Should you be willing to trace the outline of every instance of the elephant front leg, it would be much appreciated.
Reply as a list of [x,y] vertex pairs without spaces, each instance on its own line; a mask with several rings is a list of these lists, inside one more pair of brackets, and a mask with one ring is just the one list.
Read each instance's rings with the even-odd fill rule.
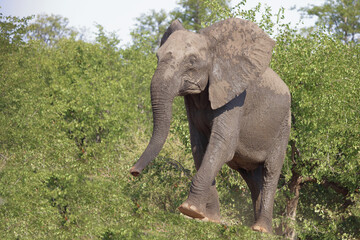
[[237,128],[225,124],[225,120],[221,119],[214,120],[214,123],[209,143],[206,149],[206,151],[198,171],[194,177],[192,182],[188,199],[179,207],[179,211],[188,216],[199,219],[207,220],[215,222],[220,222],[219,200],[215,185],[215,178],[223,164],[231,160],[234,155],[238,131],[232,131]]
[[218,194],[215,183],[210,187],[207,203],[206,206],[206,218],[202,220],[208,221],[206,220],[213,222],[220,223],[221,218],[220,211],[220,204]]
[[[204,201],[205,205],[205,209],[201,211],[194,205],[190,205],[190,203],[186,203],[182,204],[179,208],[180,212],[190,217],[200,219],[204,221],[209,221],[219,223],[221,218],[220,213],[220,207],[218,195],[216,188],[215,181],[214,181],[209,188],[207,196]],[[201,133],[196,129],[194,125],[190,121],[190,131],[192,150],[195,166],[198,172],[202,164],[202,163],[208,143],[208,139]]]

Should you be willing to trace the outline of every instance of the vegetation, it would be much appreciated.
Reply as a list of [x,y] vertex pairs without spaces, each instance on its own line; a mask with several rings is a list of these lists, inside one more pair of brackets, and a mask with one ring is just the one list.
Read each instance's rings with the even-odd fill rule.
[[358,42],[360,33],[360,2],[357,0],[326,0],[322,6],[313,6],[299,9],[311,17],[315,16],[318,17],[316,23],[319,26],[325,26],[327,30],[335,35],[335,37],[340,39],[346,42]]
[[73,29],[68,27],[69,21],[67,18],[64,18],[59,15],[53,15],[49,16],[44,14],[37,16],[36,21],[30,24],[27,28],[27,32],[26,37],[32,40],[42,40],[46,44],[51,46],[54,45],[63,38],[67,38],[74,37],[79,34]]
[[[359,45],[352,46],[343,44],[340,40],[331,38],[324,33],[318,32],[305,38],[298,35],[290,38],[279,37],[272,64],[273,67],[287,83],[292,94],[292,130],[288,158],[283,169],[286,184],[291,194],[288,198],[286,213],[289,217],[295,219],[297,201],[300,196],[300,214],[298,223],[303,227],[300,236],[326,239],[343,237],[340,233],[346,232],[351,229],[342,229],[341,223],[353,219],[359,223],[360,219],[351,217],[359,208],[358,201],[360,161],[359,162],[360,131],[359,100],[356,96],[360,86],[359,78],[360,72],[358,67],[360,50]],[[309,212],[320,217],[311,221],[306,217]]]
[[[202,24],[208,20],[209,20],[208,16],[210,16],[219,10],[210,6],[209,2],[198,0],[179,0],[178,3],[179,7],[173,10],[170,14],[173,19],[179,19],[182,21],[183,25],[186,29],[192,30],[198,32],[202,28]],[[217,0],[212,2],[218,6],[224,9],[228,10],[230,1],[228,0]]]
[[[0,77],[0,239],[239,239],[278,238],[253,232],[249,228],[252,222],[252,208],[249,190],[240,175],[225,166],[217,178],[223,220],[223,224],[206,223],[184,218],[176,209],[186,198],[191,178],[195,171],[192,161],[185,111],[182,98],[176,98],[170,134],[164,148],[157,159],[147,167],[139,178],[131,177],[129,170],[145,148],[151,134],[152,123],[149,84],[156,66],[155,45],[171,18],[172,14],[152,12],[150,19],[143,15],[133,33],[133,45],[120,48],[116,34],[106,32],[99,24],[95,42],[80,41],[80,34],[67,26],[67,20],[61,17],[43,15],[34,20],[0,15]],[[282,22],[282,10],[274,15],[269,7],[258,5],[255,9],[244,10],[245,0],[233,8],[223,4],[228,1],[202,1],[209,14],[198,23],[203,27],[226,17],[240,17],[255,21],[277,40],[271,66],[289,86],[292,94],[292,133],[275,203],[274,226],[277,234],[299,239],[359,239],[360,211],[360,100],[358,96],[360,85],[360,47],[358,43],[350,44],[319,30],[305,37]],[[192,7],[193,1],[180,1],[178,11],[186,12],[185,3]]]
[[161,40],[163,34],[166,30],[169,25],[168,14],[163,10],[157,12],[151,9],[150,14],[143,14],[135,20],[139,21],[136,23],[135,28],[131,33],[133,40],[134,44],[141,44],[141,41],[145,41],[151,44],[153,51],[154,51],[160,46]]

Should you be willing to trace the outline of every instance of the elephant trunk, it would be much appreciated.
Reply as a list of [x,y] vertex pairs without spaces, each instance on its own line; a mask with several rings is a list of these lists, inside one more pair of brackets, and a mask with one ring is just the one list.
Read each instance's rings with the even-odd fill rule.
[[149,143],[147,147],[139,159],[134,166],[130,169],[130,173],[134,176],[138,176],[145,167],[158,155],[164,144],[166,140],[170,127],[171,120],[172,114],[172,103],[175,96],[177,95],[172,88],[166,84],[169,82],[163,81],[159,82],[155,75],[152,80],[151,87],[151,98],[153,117],[153,131],[152,136]]

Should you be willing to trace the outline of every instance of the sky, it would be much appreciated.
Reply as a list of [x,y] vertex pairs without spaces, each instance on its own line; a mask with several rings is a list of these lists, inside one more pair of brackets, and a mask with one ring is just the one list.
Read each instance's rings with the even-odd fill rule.
[[[115,32],[120,37],[122,45],[131,42],[130,32],[136,22],[136,18],[143,13],[148,13],[152,9],[159,11],[161,8],[168,12],[177,7],[176,0],[84,0],[0,0],[0,12],[5,16],[9,15],[23,17],[31,15],[35,15],[44,13],[49,15],[53,14],[60,15],[69,19],[69,26],[80,29],[84,27],[91,32],[96,32],[95,24],[100,24],[109,32]],[[318,5],[322,5],[325,0],[247,0],[246,9],[249,9],[257,5],[258,2],[271,6],[274,12],[277,12],[280,7],[285,7],[285,18],[286,22],[290,22],[294,25],[300,21],[300,13],[296,10],[290,10],[294,5],[298,8],[308,6],[309,4]],[[310,26],[314,24],[315,19],[303,19],[305,26]],[[241,1],[240,0],[231,0],[232,7]]]

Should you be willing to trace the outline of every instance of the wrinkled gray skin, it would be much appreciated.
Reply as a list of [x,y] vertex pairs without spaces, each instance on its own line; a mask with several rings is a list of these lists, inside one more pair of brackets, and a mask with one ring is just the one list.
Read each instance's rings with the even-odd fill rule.
[[151,83],[151,96],[154,128],[152,137],[148,146],[138,161],[129,171],[135,176],[139,175],[143,168],[158,155],[167,137],[170,128],[172,102],[175,96],[184,96],[190,130],[192,150],[197,172],[192,181],[188,198],[179,208],[180,212],[193,218],[216,222],[220,222],[219,200],[215,184],[215,178],[221,167],[225,164],[238,171],[245,180],[251,190],[255,219],[252,230],[264,232],[272,232],[272,220],[274,197],[288,141],[290,129],[290,96],[288,88],[275,72],[269,68],[274,41],[255,24],[242,19],[229,19],[217,23],[196,33],[185,30],[179,21],[174,21],[163,36],[158,53],[158,65]]

